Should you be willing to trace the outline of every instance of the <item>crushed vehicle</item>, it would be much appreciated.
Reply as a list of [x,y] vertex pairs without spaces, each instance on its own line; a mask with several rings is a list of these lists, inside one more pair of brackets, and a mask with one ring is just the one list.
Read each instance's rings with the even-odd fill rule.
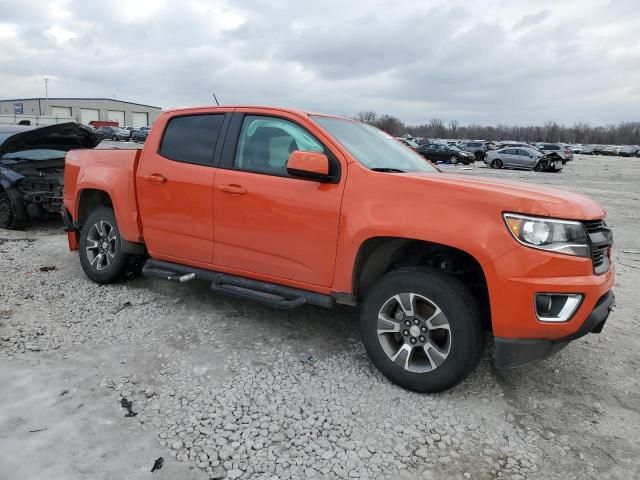
[[496,169],[505,168],[522,169],[538,171],[560,172],[563,168],[563,163],[561,158],[553,153],[545,153],[530,147],[521,147],[515,148],[510,145],[497,150],[493,150],[489,151],[484,161],[486,165]]
[[481,357],[488,331],[493,337],[495,361],[498,368],[514,368],[551,355],[581,336],[602,331],[614,302],[614,267],[611,260],[612,234],[600,204],[582,195],[534,185],[439,172],[434,166],[384,132],[354,120],[281,108],[229,106],[165,110],[157,119],[142,150],[78,150],[67,153],[63,213],[70,249],[77,252],[85,274],[97,283],[116,282],[140,273],[174,282],[207,281],[214,292],[288,309],[308,304],[326,307],[346,305],[359,308],[363,343],[374,365],[387,377],[403,387],[422,392],[438,392],[455,386],[473,370]]
[[59,215],[62,207],[64,158],[67,151],[80,148],[92,148],[98,145],[100,138],[91,128],[71,122],[40,127],[32,127],[13,125],[0,125],[0,228],[11,229],[19,229],[25,226],[28,221],[49,214]]

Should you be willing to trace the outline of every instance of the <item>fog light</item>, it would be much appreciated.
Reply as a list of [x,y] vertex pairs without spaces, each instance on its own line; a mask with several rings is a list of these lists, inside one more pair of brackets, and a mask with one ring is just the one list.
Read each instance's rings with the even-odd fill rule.
[[566,322],[574,315],[582,300],[583,296],[579,294],[540,293],[537,293],[534,298],[535,309],[538,320],[545,322]]

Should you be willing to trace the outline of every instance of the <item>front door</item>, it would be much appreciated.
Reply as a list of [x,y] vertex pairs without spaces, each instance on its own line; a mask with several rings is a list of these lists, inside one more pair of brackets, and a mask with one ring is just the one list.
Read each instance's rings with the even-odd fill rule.
[[[294,282],[329,287],[332,283],[337,244],[341,198],[344,182],[340,177],[340,162],[295,116],[283,113],[279,116],[244,114],[237,113],[230,127],[222,162],[216,174],[214,191],[215,245],[214,265],[224,267],[239,275],[256,276],[269,280],[285,279]],[[291,177],[287,172],[286,163],[290,153],[295,150],[327,153],[331,163],[336,180],[333,184]],[[237,140],[226,145],[233,138]]]
[[149,252],[156,258],[180,262],[187,261],[210,264],[213,256],[213,189],[215,172],[214,163],[214,152],[224,121],[225,113],[176,116],[170,118],[167,124],[155,126],[164,130],[161,140],[151,139],[146,146],[136,174],[136,183],[140,214],[144,225],[143,236]]

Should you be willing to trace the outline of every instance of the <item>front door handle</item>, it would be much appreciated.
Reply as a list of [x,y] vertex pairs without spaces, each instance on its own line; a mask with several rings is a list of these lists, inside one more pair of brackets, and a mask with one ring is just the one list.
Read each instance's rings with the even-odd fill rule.
[[245,194],[247,193],[247,189],[239,185],[235,184],[231,184],[229,185],[223,185],[219,186],[219,189],[223,192],[233,194]]
[[166,182],[167,179],[163,176],[159,174],[149,174],[142,177],[146,180],[155,183],[162,183]]

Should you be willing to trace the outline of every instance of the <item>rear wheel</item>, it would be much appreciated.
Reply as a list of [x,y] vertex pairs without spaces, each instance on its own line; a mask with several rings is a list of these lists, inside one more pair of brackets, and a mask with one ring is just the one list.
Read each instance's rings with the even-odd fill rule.
[[499,169],[503,168],[503,164],[502,160],[498,159],[494,159],[491,163],[491,168],[498,169]]
[[126,254],[123,249],[124,241],[120,235],[113,210],[109,207],[100,206],[90,214],[82,227],[80,235],[80,261],[85,274],[92,280],[98,283],[105,284],[117,282],[126,276],[138,273],[138,258],[133,255]]
[[479,151],[478,151],[474,154],[476,161],[483,161],[484,159],[484,155]]
[[376,283],[365,299],[361,315],[361,328],[365,347],[374,365],[391,381],[410,390],[433,393],[449,389],[461,381],[472,371],[479,361],[484,346],[484,334],[480,314],[476,303],[469,290],[458,280],[437,270],[400,270],[388,274]]
[[25,225],[24,220],[17,218],[14,205],[13,205],[7,192],[4,190],[0,192],[0,228],[15,230],[22,229]]

